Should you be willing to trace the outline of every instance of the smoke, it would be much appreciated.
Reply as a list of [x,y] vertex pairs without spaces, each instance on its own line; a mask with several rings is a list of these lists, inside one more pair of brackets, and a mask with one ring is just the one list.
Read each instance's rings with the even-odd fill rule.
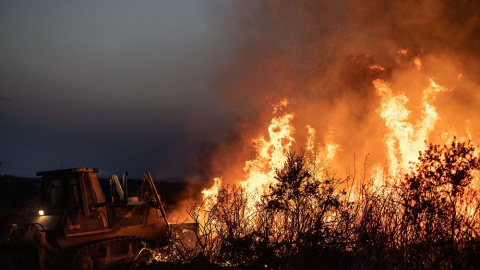
[[420,112],[421,93],[431,79],[450,90],[439,96],[435,103],[440,118],[429,140],[434,143],[444,143],[437,138],[454,135],[475,140],[480,129],[473,113],[480,103],[479,85],[480,35],[480,3],[473,1],[368,1],[364,0],[349,1],[235,1],[225,16],[224,33],[235,47],[219,67],[218,86],[223,100],[222,111],[242,111],[242,118],[238,120],[228,142],[214,146],[203,161],[206,175],[210,178],[221,176],[229,182],[242,177],[244,161],[254,158],[255,152],[251,140],[261,134],[265,135],[266,129],[272,116],[272,106],[286,97],[290,102],[286,110],[295,114],[296,144],[294,150],[305,146],[308,124],[317,130],[317,143],[323,144],[327,138],[340,146],[335,165],[340,173],[354,162],[363,163],[365,157],[369,154],[369,163],[385,162],[386,158],[383,149],[384,124],[377,111],[380,100],[371,81],[378,78],[388,81],[396,93],[406,93],[413,123]]

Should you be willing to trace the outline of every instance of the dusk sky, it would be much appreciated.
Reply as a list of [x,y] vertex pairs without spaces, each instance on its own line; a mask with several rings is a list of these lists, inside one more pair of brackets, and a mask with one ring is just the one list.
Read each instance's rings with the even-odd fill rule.
[[229,48],[220,29],[224,8],[228,8],[228,2],[194,1],[114,1],[0,1],[0,150],[1,174],[32,176],[38,171],[75,167],[98,167],[103,177],[129,170],[132,177],[141,178],[143,172],[149,169],[156,178],[183,177],[193,174],[198,168],[197,159],[211,143],[221,139],[228,128],[231,115],[227,112],[219,113],[219,94],[214,87],[215,70]]
[[255,158],[254,137],[266,136],[274,105],[287,98],[289,102],[286,111],[294,115],[295,143],[291,150],[300,150],[305,144],[308,126],[316,130],[318,147],[332,142],[339,146],[334,169],[343,172],[356,156],[361,164],[367,155],[371,164],[385,162],[385,121],[379,116],[380,99],[371,81],[382,79],[392,85],[394,95],[406,94],[405,106],[412,114],[400,124],[417,128],[421,120],[422,92],[432,80],[446,89],[433,102],[439,117],[427,139],[433,143],[444,143],[446,137],[476,140],[480,135],[478,116],[480,97],[480,2],[465,0],[428,0],[386,1],[382,0],[226,1],[201,0],[183,1],[0,1],[0,173],[33,177],[37,171],[76,167],[99,167],[101,176],[106,177],[128,170],[132,178],[141,178],[144,171],[150,171],[155,179],[182,178],[189,180],[222,177],[235,180],[243,176],[245,161]]

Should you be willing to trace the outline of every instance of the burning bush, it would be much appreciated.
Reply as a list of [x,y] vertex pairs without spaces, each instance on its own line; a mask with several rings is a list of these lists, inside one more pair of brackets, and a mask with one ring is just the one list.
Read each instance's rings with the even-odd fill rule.
[[325,175],[323,179],[318,179],[311,175],[316,175],[315,171],[310,173],[305,163],[304,156],[292,154],[288,154],[284,167],[280,170],[276,170],[276,183],[271,185],[258,205],[258,211],[262,213],[261,223],[268,225],[259,227],[260,242],[263,250],[267,250],[274,256],[262,256],[268,258],[289,258],[298,254],[317,256],[321,255],[325,252],[335,251],[337,247],[336,243],[340,239],[336,229],[341,218],[340,205],[341,193],[337,192],[341,180]]
[[480,231],[477,177],[480,163],[472,143],[460,143],[455,140],[448,146],[429,145],[427,150],[423,151],[409,173],[397,176],[396,182],[374,189],[362,178],[363,184],[356,187],[347,181],[357,181],[355,173],[343,181],[326,173],[318,174],[305,155],[289,154],[282,169],[276,169],[275,182],[269,185],[256,203],[252,206],[247,202],[251,195],[243,187],[232,185],[221,186],[213,203],[207,207],[193,207],[188,214],[201,225],[195,252],[180,259],[181,263],[191,263],[222,267],[261,268],[294,268],[359,269],[386,268],[409,269],[434,269],[475,268],[480,265],[477,252],[480,248],[479,235]]

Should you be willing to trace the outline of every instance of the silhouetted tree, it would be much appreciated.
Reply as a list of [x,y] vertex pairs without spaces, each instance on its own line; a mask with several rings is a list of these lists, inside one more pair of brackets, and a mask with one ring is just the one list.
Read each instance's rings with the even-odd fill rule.
[[[306,166],[304,156],[293,153],[289,153],[283,169],[276,169],[275,183],[270,186],[259,205],[259,210],[266,219],[261,223],[272,224],[259,234],[264,236],[263,243],[268,242],[268,246],[264,244],[263,249],[273,250],[276,257],[282,259],[296,256],[300,253],[303,257],[303,263],[309,263],[307,257],[318,259],[318,257],[337,250],[336,243],[340,242],[339,235],[335,232],[338,221],[341,215],[339,214],[341,193],[337,191],[340,180],[326,176],[322,179],[314,178]],[[297,259],[297,263],[302,262]]]
[[430,144],[427,150],[420,153],[419,160],[413,171],[405,176],[405,185],[404,204],[405,210],[407,243],[412,249],[410,253],[412,261],[428,268],[433,268],[445,265],[454,268],[458,266],[456,257],[457,245],[459,238],[465,230],[470,230],[468,226],[461,221],[464,219],[460,204],[465,189],[472,181],[474,172],[480,168],[479,158],[474,155],[475,149],[471,142],[465,143],[458,143],[455,138],[450,145],[443,146]]

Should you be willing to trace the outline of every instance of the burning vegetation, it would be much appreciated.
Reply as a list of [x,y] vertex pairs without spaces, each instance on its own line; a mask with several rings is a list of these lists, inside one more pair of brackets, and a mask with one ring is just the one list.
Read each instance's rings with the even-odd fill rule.
[[399,3],[380,1],[302,1],[296,4],[285,2],[235,3],[235,13],[229,16],[229,27],[236,23],[238,49],[232,56],[234,64],[219,76],[222,93],[228,106],[238,106],[252,114],[239,124],[231,142],[216,148],[205,168],[211,180],[202,193],[203,199],[189,210],[189,217],[201,225],[195,253],[178,257],[179,262],[203,263],[210,266],[241,268],[410,269],[474,269],[480,267],[477,254],[480,247],[480,185],[478,144],[479,68],[479,4],[468,1],[443,1],[439,4],[428,1],[410,1]]
[[[346,171],[345,178],[331,169],[341,146],[335,144],[332,133],[325,137],[327,142],[321,146],[315,142],[316,130],[309,125],[305,127],[308,135],[305,146],[296,154],[291,148],[295,140],[294,113],[286,113],[288,101],[284,100],[273,107],[273,116],[266,134],[253,140],[256,151],[255,159],[246,161],[243,168],[243,177],[235,181],[215,177],[213,186],[202,191],[203,201],[189,210],[190,218],[200,225],[197,246],[188,253],[176,251],[178,263],[192,262],[221,267],[260,268],[291,268],[362,269],[472,269],[480,266],[477,252],[480,247],[480,218],[479,176],[480,161],[473,141],[443,135],[444,145],[428,144],[439,116],[435,106],[435,98],[448,90],[429,79],[422,92],[419,112],[414,122],[407,106],[408,98],[404,93],[394,94],[390,84],[379,78],[372,81],[379,99],[379,105],[375,111],[385,124],[383,140],[386,162],[370,165],[367,158],[360,173],[355,165]],[[380,65],[371,69],[384,69]]]

